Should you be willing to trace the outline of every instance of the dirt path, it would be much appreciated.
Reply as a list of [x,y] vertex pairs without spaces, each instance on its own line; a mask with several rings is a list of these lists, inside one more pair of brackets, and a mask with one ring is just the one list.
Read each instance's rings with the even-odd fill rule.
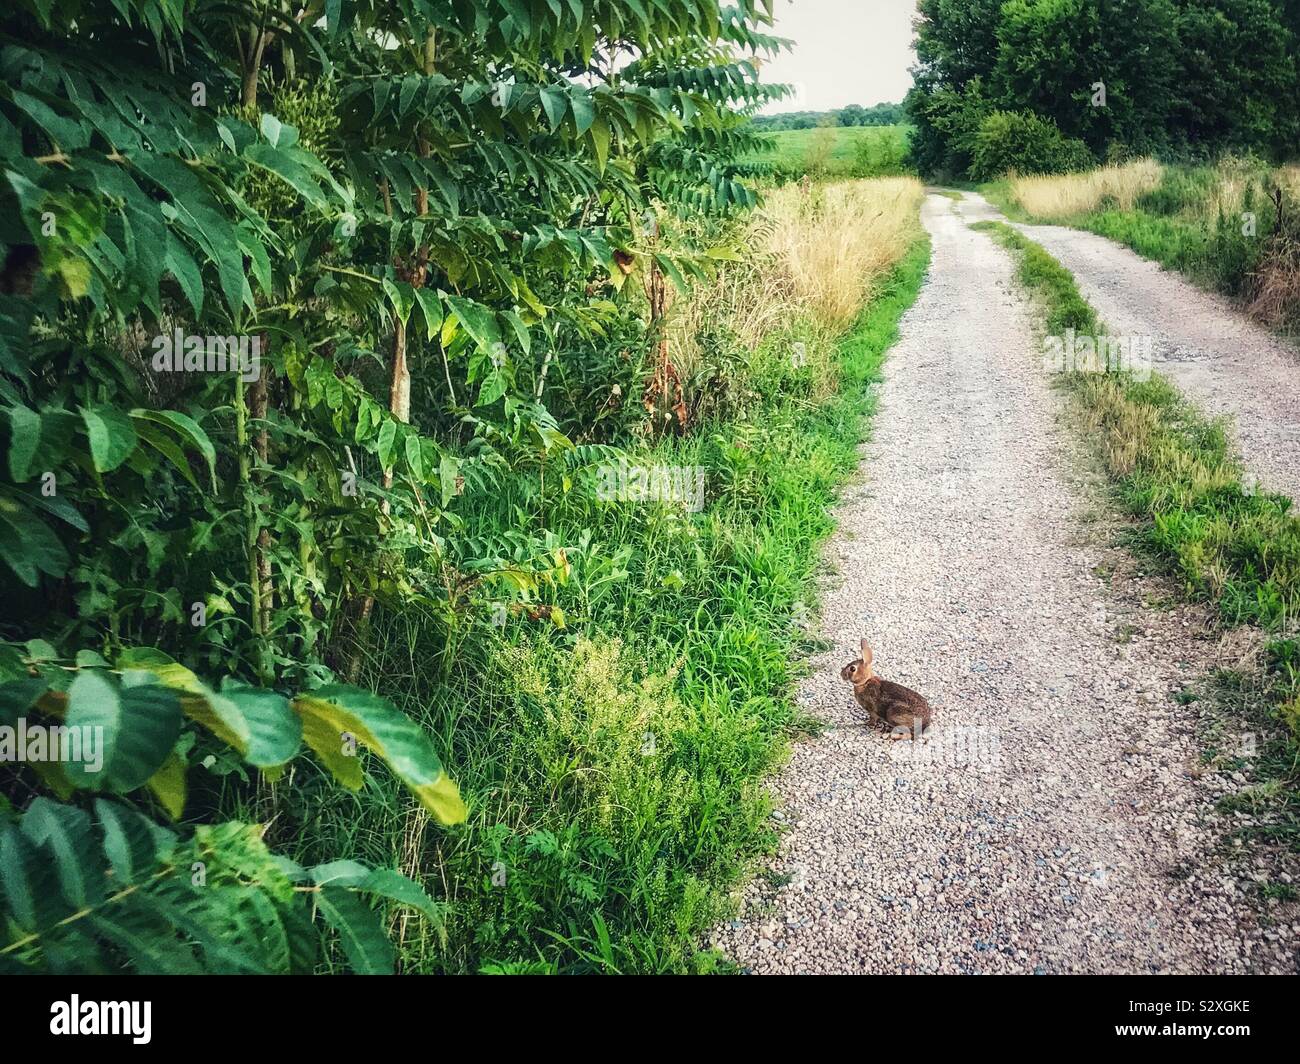
[[[1246,465],[1263,486],[1300,500],[1300,352],[1232,308],[1224,298],[1203,291],[1176,274],[1101,236],[1066,227],[1016,224],[1017,228],[1041,245],[1073,273],[1082,293],[1095,307],[1112,335],[1152,338],[1153,367],[1208,413],[1231,417]],[[967,220],[1007,219],[980,195],[966,192],[956,210]]]
[[[922,215],[935,243],[932,271],[891,352],[865,469],[869,482],[842,501],[840,530],[828,548],[842,581],[826,591],[821,632],[835,647],[817,659],[798,697],[807,711],[830,726],[820,737],[802,742],[776,784],[788,828],[768,875],[754,881],[739,919],[716,932],[717,945],[752,972],[1098,972],[1295,970],[1294,946],[1300,926],[1258,927],[1242,880],[1214,850],[1224,825],[1208,818],[1208,803],[1224,784],[1215,775],[1197,776],[1191,715],[1170,696],[1205,667],[1213,648],[1192,636],[1188,614],[1151,612],[1113,592],[1093,570],[1114,560],[1087,538],[1071,438],[1056,422],[1057,401],[1040,369],[1031,315],[1013,283],[1011,259],[986,235],[968,230],[947,199],[931,195]],[[839,671],[864,633],[873,639],[878,673],[922,690],[936,706],[935,735],[919,748],[868,730]]]

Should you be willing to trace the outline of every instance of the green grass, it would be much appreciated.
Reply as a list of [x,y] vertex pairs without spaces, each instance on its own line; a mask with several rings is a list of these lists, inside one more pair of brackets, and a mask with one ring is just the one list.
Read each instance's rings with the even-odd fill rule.
[[[1186,594],[1212,602],[1225,626],[1256,624],[1274,630],[1293,627],[1300,607],[1300,521],[1286,496],[1247,490],[1222,422],[1207,419],[1166,380],[1155,374],[1145,382],[1124,373],[1073,373],[1061,375],[1090,445],[1113,481],[1116,494],[1138,521],[1138,549],[1162,561],[1180,577]],[[1218,674],[1211,693],[1226,709],[1238,734],[1256,720],[1266,735],[1254,769],[1265,782],[1249,792],[1272,811],[1266,832],[1300,849],[1300,642],[1286,636],[1270,641],[1263,675]],[[986,231],[1016,254],[1018,279],[1043,304],[1049,336],[1069,328],[1095,336],[1106,329],[1079,291],[1072,275],[1040,246],[1002,222],[981,222],[971,227]]]
[[[411,612],[376,617],[377,654],[367,662],[365,682],[378,682],[436,734],[472,811],[467,825],[450,829],[427,828],[383,774],[369,776],[361,794],[345,794],[302,771],[275,798],[272,841],[295,857],[348,853],[418,875],[445,904],[441,929],[423,923],[395,928],[404,970],[412,971],[671,972],[724,970],[723,959],[699,948],[700,935],[730,912],[731,891],[776,842],[763,780],[780,765],[801,721],[790,695],[809,644],[796,619],[813,609],[819,546],[834,528],[828,511],[853,470],[874,403],[870,387],[925,274],[930,249],[923,240],[900,262],[838,350],[840,388],[821,403],[775,388],[747,417],[652,446],[649,461],[705,468],[708,504],[699,515],[659,506],[594,503],[580,485],[553,489],[544,524],[572,548],[566,629],[516,616],[503,630],[481,626],[449,635],[440,619]],[[526,484],[510,481],[473,520],[515,521]]]
[[[1218,669],[1205,687],[1205,695],[1218,712],[1203,717],[1200,730],[1204,760],[1228,771],[1249,770],[1253,784],[1229,795],[1218,804],[1225,813],[1248,813],[1247,826],[1236,830],[1243,837],[1257,837],[1300,852],[1300,744],[1295,740],[1300,727],[1300,640],[1275,639],[1264,648],[1264,670]],[[1261,894],[1289,901],[1286,884],[1262,884]]]
[[993,181],[967,186],[956,185],[956,187],[966,187],[966,191],[975,191],[982,195],[1009,219],[1016,222],[1032,222],[1036,221],[1021,206],[1011,193],[1010,182],[1004,178]]
[[778,179],[789,180],[808,175],[817,178],[841,179],[897,175],[912,172],[904,161],[910,135],[910,126],[897,125],[872,127],[832,127],[824,129],[784,130],[771,133],[772,150],[761,158],[771,163]]
[[[1154,373],[1146,382],[1118,373],[1062,375],[1079,405],[1089,412],[1092,437],[1129,508],[1147,522],[1146,542],[1178,568],[1189,590],[1214,602],[1226,624],[1256,623],[1274,629],[1294,622],[1300,610],[1300,524],[1289,497],[1246,489],[1239,460],[1231,451],[1223,423],[1200,414],[1167,380]],[[977,223],[1017,253],[1019,280],[1045,303],[1047,334],[1056,336],[1070,328],[1089,335],[1105,334],[1105,327],[1079,291],[1071,274],[1041,247],[1002,223]]]

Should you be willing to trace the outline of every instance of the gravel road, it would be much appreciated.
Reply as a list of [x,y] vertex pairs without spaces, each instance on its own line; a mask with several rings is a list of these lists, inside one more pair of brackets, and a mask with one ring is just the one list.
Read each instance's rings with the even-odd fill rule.
[[[1178,275],[1101,236],[1065,227],[1015,224],[1028,237],[1037,242],[1073,273],[1082,293],[1097,310],[1112,336],[1150,338],[1153,368],[1170,379],[1205,411],[1230,418],[1248,468],[1262,486],[1300,500],[1300,351],[1233,309],[1225,299],[1196,287]],[[968,220],[1007,219],[980,195],[966,192],[957,210]]]
[[[826,561],[839,572],[825,587],[820,632],[835,648],[815,658],[797,696],[805,710],[828,724],[821,736],[798,743],[788,768],[773,781],[785,829],[777,856],[747,890],[738,919],[716,930],[712,942],[752,972],[1207,972],[1296,971],[1300,921],[1294,905],[1275,907],[1269,923],[1258,920],[1253,858],[1230,858],[1220,841],[1229,824],[1210,811],[1213,798],[1248,781],[1200,770],[1193,712],[1171,696],[1200,675],[1218,652],[1192,610],[1144,607],[1157,589],[1138,573],[1114,574],[1130,560],[1110,547],[1086,471],[1040,366],[1032,313],[1017,290],[1008,253],[966,225],[950,200],[930,195],[922,213],[935,247],[931,272],[889,356],[873,438],[864,449],[864,482],[844,495]],[[915,746],[867,729],[839,672],[864,634],[872,640],[878,674],[923,691],[936,708],[929,741]]]

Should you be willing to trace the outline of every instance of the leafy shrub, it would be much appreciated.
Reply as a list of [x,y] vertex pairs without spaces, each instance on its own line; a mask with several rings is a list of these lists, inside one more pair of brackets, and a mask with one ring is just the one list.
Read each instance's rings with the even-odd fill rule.
[[1017,112],[997,111],[984,118],[974,139],[971,175],[974,180],[989,180],[1010,172],[1032,175],[1065,173],[1085,169],[1095,165],[1095,160],[1086,145],[1080,140],[1064,137],[1054,123],[1027,111]]

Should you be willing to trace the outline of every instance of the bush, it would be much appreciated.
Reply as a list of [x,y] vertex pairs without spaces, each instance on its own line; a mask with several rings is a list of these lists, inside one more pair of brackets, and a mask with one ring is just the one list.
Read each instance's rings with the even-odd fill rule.
[[990,180],[1011,171],[1022,174],[1058,174],[1086,169],[1096,165],[1091,153],[1083,141],[1064,137],[1054,123],[1028,112],[997,111],[983,119],[976,134],[970,175],[976,180]]

